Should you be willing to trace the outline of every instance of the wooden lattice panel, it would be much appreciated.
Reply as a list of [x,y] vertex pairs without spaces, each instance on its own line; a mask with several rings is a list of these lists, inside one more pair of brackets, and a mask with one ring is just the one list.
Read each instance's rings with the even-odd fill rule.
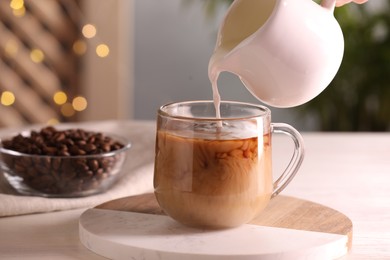
[[[59,107],[53,103],[53,96],[56,92],[61,90],[71,94],[75,93],[78,87],[77,73],[79,64],[77,55],[73,53],[72,46],[79,36],[78,13],[70,11],[78,8],[77,1],[71,0],[24,0],[25,12],[22,16],[15,15],[8,0],[0,0],[0,93],[4,91],[10,91],[15,94],[16,99],[14,104],[10,106],[0,105],[0,126],[16,126],[33,123],[45,123],[53,119],[64,121],[59,112]],[[44,55],[43,61],[37,62],[32,60],[30,52],[35,49],[41,51]]]

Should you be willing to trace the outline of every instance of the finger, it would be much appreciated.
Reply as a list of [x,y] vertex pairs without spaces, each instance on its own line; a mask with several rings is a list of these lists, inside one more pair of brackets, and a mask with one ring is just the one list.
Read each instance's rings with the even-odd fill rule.
[[367,2],[369,0],[339,0],[335,3],[337,4],[335,5],[339,7],[351,2],[354,2],[360,4]]

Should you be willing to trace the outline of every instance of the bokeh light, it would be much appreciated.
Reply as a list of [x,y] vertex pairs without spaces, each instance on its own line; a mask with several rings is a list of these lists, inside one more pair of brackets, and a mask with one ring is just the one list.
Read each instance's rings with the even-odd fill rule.
[[77,111],[82,111],[86,109],[87,107],[87,102],[86,98],[85,98],[81,96],[78,96],[74,98],[72,102],[73,109]]
[[2,105],[7,106],[12,106],[10,105],[14,104],[15,100],[15,96],[12,92],[8,91],[4,91],[1,95],[0,101]]
[[68,98],[66,94],[62,91],[60,91],[56,92],[53,96],[53,99],[56,104],[58,105],[62,105],[66,103]]
[[105,44],[99,44],[96,48],[96,53],[99,57],[103,58],[108,56],[110,51],[108,46]]
[[75,110],[73,108],[72,104],[68,103],[66,103],[61,106],[61,114],[66,117],[70,117],[74,115],[75,114]]
[[80,40],[76,40],[73,44],[73,52],[76,54],[81,56],[81,55],[85,54],[86,50],[87,50],[87,46],[85,42],[86,41]]
[[43,54],[42,50],[38,49],[32,49],[30,53],[30,57],[33,62],[38,63],[42,62],[44,59],[44,52]]
[[91,24],[87,24],[83,26],[82,30],[82,34],[83,34],[85,38],[93,38],[96,34],[97,30],[96,32],[96,27],[93,25]]
[[61,123],[58,121],[60,120],[56,118],[52,118],[48,120],[47,123],[49,125],[55,125]]
[[24,0],[11,0],[10,2],[10,6],[13,10],[17,10],[23,8],[24,8]]

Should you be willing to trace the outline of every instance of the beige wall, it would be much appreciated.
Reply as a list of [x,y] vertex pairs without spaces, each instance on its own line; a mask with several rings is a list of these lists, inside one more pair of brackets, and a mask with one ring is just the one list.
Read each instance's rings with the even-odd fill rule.
[[[81,113],[80,120],[128,119],[133,117],[132,95],[133,89],[133,69],[132,54],[133,20],[133,5],[134,1],[122,0],[85,0],[83,8],[83,14],[85,17],[85,23],[90,23],[95,25],[97,29],[97,36],[89,40],[88,50],[85,56],[84,63],[85,64],[81,84],[82,94],[88,99],[88,109]],[[108,57],[104,58],[98,58],[95,52],[95,47],[101,43],[106,43],[110,48],[110,53]]]

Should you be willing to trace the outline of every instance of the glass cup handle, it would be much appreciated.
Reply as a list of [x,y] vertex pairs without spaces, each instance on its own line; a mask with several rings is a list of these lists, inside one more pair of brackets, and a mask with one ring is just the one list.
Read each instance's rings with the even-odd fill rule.
[[274,197],[280,193],[290,182],[294,177],[299,169],[302,163],[304,156],[304,148],[303,139],[300,133],[296,129],[289,125],[284,123],[271,123],[271,133],[281,133],[289,136],[293,140],[294,144],[294,152],[289,163],[286,168],[282,174],[274,183],[274,190],[271,197]]

